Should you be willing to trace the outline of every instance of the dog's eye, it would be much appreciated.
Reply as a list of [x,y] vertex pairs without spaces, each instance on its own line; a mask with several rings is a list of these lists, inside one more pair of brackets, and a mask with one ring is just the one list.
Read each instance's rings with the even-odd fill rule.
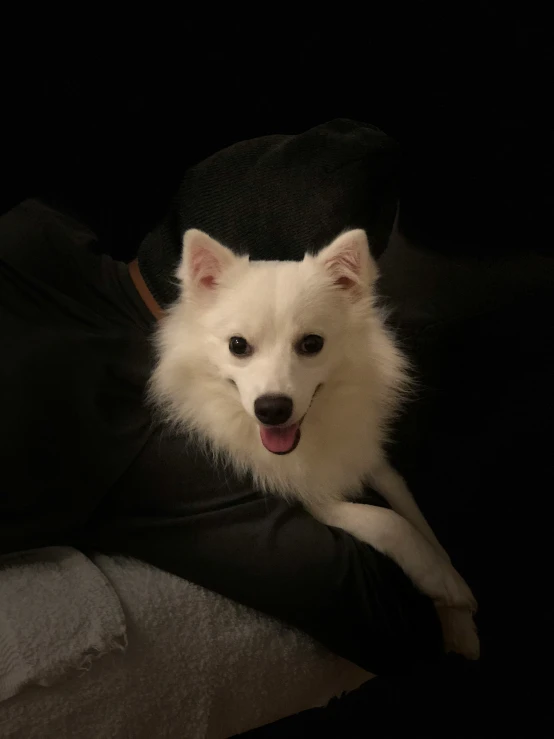
[[236,356],[242,357],[249,356],[252,352],[252,348],[244,338],[239,336],[233,336],[229,341],[229,349],[232,354]]
[[303,337],[298,343],[297,348],[298,353],[306,355],[314,355],[320,352],[324,344],[324,340],[320,335],[311,334]]

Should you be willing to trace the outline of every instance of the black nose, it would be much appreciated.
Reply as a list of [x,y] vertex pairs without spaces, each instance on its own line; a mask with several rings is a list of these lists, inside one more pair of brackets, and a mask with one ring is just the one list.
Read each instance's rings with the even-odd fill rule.
[[293,407],[293,402],[291,398],[285,395],[275,395],[267,394],[257,398],[254,404],[255,415],[261,423],[268,425],[277,425],[285,423],[292,415]]

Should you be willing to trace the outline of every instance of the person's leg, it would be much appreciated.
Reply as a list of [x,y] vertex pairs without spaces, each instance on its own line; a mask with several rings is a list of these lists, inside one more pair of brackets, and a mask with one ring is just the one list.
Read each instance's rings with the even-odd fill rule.
[[299,507],[291,508],[278,499],[264,499],[249,493],[237,496],[225,507],[214,506],[195,515],[157,515],[125,517],[88,532],[86,544],[102,551],[123,553],[136,557],[299,628],[336,653],[373,673],[383,674],[397,671],[411,664],[437,658],[442,652],[441,634],[432,602],[418,592],[401,570],[388,558],[342,531],[324,526]]

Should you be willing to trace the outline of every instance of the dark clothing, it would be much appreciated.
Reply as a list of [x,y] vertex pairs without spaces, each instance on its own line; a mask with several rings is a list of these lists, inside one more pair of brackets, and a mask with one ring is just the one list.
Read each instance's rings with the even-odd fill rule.
[[124,265],[90,251],[96,238],[84,226],[36,201],[28,201],[0,218],[0,322],[2,341],[2,470],[0,504],[0,552],[58,544],[132,555],[301,628],[334,651],[374,672],[385,673],[440,654],[440,631],[431,601],[419,594],[394,563],[342,531],[328,528],[311,518],[304,510],[258,494],[248,482],[234,479],[214,467],[191,442],[156,424],[144,401],[144,390],[152,365],[151,334],[155,323],[138,295]]

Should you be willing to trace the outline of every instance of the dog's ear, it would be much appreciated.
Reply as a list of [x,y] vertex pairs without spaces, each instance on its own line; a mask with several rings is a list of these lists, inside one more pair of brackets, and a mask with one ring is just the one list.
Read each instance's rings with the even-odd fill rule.
[[188,229],[184,235],[183,242],[183,249],[181,262],[176,275],[188,289],[195,288],[209,290],[214,290],[222,273],[234,263],[237,258],[232,251],[218,242],[202,231],[195,229]]
[[330,272],[336,285],[341,288],[352,293],[353,297],[365,291],[374,283],[378,276],[378,268],[370,252],[368,241],[365,231],[361,229],[355,229],[339,235],[331,244],[320,251],[315,258],[320,263]]

